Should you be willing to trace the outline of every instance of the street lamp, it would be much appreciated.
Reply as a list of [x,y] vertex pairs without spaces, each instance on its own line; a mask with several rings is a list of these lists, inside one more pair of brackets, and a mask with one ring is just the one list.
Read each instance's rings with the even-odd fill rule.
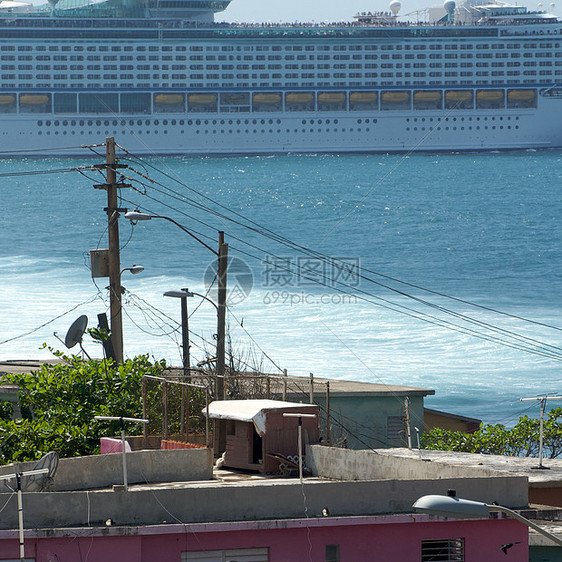
[[131,274],[135,275],[144,271],[144,267],[141,265],[132,265],[134,266],[123,268],[120,272],[120,277],[125,271],[129,271],[132,273]]
[[194,295],[187,290],[189,289],[183,289],[181,290],[176,290],[166,291],[162,296],[169,297],[181,298],[181,315],[182,337],[182,353],[184,377],[187,377],[190,373],[190,353],[189,336],[188,319],[187,298]]
[[217,398],[221,400],[225,398],[224,378],[225,372],[226,307],[227,275],[228,257],[228,244],[224,244],[224,232],[219,231],[218,235],[218,252],[213,249],[182,225],[170,217],[162,215],[153,215],[136,211],[125,212],[125,218],[134,222],[155,219],[164,219],[174,224],[213,253],[217,258],[218,305],[216,305],[217,311],[217,343],[216,348],[217,394]]
[[419,498],[412,506],[415,513],[423,513],[453,518],[488,518],[491,512],[501,512],[523,523],[551,540],[557,544],[562,546],[562,539],[549,532],[522,516],[518,513],[506,507],[498,505],[457,498],[454,490],[450,490],[448,496],[438,495],[429,495]]
[[181,298],[181,313],[182,319],[181,323],[182,327],[182,339],[183,361],[184,375],[188,375],[190,370],[189,338],[188,319],[187,303],[186,299],[196,296],[200,297],[213,305],[218,313],[219,309],[218,305],[204,295],[190,291],[186,287],[186,289],[166,291],[162,296],[169,297]]

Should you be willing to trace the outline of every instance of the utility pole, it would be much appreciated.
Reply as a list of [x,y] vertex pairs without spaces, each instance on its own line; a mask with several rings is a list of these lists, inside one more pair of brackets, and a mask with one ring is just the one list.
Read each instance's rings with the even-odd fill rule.
[[118,220],[119,215],[115,165],[116,165],[115,141],[113,137],[106,137],[106,178],[107,200],[108,232],[109,254],[109,278],[111,339],[115,355],[115,359],[118,364],[123,361],[123,343],[122,320],[120,265],[119,231]]
[[226,366],[225,356],[226,318],[227,275],[228,259],[228,244],[224,244],[224,232],[219,230],[218,245],[218,266],[217,270],[218,290],[217,332],[217,356],[216,360],[217,382],[217,399],[221,400],[225,400],[225,364]]
[[407,437],[408,449],[412,448],[411,434],[410,419],[410,407],[409,409],[410,402],[409,397],[406,397],[404,402],[405,408],[405,415],[406,431]]
[[[184,384],[190,380],[190,356],[189,333],[189,319],[188,312],[187,297],[182,297],[181,302],[182,339],[183,380]],[[180,427],[180,434],[186,433],[186,441],[189,434],[189,410],[190,386],[182,386],[181,389]],[[187,292],[187,288],[181,290]]]
[[[226,311],[227,281],[228,253],[228,245],[224,243],[224,232],[219,230],[218,241],[218,251],[217,274],[218,287],[217,310],[217,326],[216,367],[217,381],[216,388],[217,400],[225,400],[225,363]],[[218,420],[215,424],[214,453],[218,456],[226,450],[226,424],[225,420]]]
[[106,164],[95,166],[100,169],[105,168],[106,172],[106,183],[93,186],[97,189],[105,189],[107,193],[107,206],[104,210],[108,213],[108,250],[102,250],[107,253],[107,270],[104,274],[96,276],[109,276],[110,306],[110,324],[111,342],[114,353],[114,358],[117,364],[123,362],[123,346],[121,282],[119,235],[118,219],[120,212],[126,212],[126,209],[118,208],[118,189],[132,186],[128,184],[117,182],[116,168],[127,168],[127,165],[117,164],[115,141],[113,137],[106,137]]

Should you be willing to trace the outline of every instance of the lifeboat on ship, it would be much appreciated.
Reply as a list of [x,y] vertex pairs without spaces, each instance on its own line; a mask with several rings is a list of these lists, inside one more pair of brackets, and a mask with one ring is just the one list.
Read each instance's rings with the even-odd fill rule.
[[314,97],[312,93],[286,93],[286,102],[292,104],[308,104],[314,102]]
[[183,104],[184,100],[184,96],[181,94],[157,94],[154,99],[154,103],[158,105],[176,105]]
[[215,104],[217,100],[217,94],[188,94],[188,103],[191,105],[200,105],[205,106]]
[[5,95],[0,95],[0,106],[4,106],[11,105],[15,103],[15,97],[16,96],[7,94]]
[[21,94],[20,97],[20,105],[27,106],[43,106],[48,104],[50,100],[49,95],[37,94]]
[[350,95],[350,102],[354,104],[369,104],[376,103],[378,99],[378,95],[377,92],[352,92]]
[[406,109],[410,107],[410,93],[403,91],[392,92],[386,91],[388,92],[382,92],[381,97],[381,109]]
[[274,93],[262,93],[258,94],[254,94],[253,98],[253,102],[256,104],[274,105],[280,103],[281,99],[281,95]]
[[536,98],[536,90],[526,89],[528,90],[509,90],[507,95],[508,101],[519,102],[533,102]]
[[319,93],[318,96],[318,101],[319,103],[335,105],[345,103],[346,98],[344,93]]
[[408,102],[410,98],[409,92],[382,92],[382,103],[401,103]]
[[478,90],[476,96],[478,102],[489,102],[493,103],[502,101],[504,98],[504,94],[503,90]]
[[467,90],[450,90],[445,93],[445,98],[447,103],[467,102],[471,102],[473,98],[472,92]]
[[427,109],[429,110],[434,109],[440,109],[442,104],[442,95],[440,91],[416,91],[414,94],[414,109]]
[[431,103],[440,102],[441,98],[441,93],[438,91],[419,91],[414,93],[414,102]]

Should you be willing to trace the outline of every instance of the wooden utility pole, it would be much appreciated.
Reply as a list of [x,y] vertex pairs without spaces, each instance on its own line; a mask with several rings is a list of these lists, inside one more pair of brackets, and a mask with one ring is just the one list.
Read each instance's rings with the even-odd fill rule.
[[[218,256],[217,269],[218,291],[217,322],[216,373],[217,377],[216,392],[218,400],[225,400],[225,364],[226,314],[227,278],[228,256],[228,245],[224,243],[224,232],[219,230],[218,243]],[[225,420],[217,420],[215,424],[214,439],[214,453],[218,456],[226,450],[226,424]]]
[[225,363],[226,315],[227,279],[228,255],[228,244],[224,244],[224,232],[219,230],[218,249],[218,266],[217,270],[218,290],[217,330],[217,356],[216,360],[217,382],[217,399],[221,400],[225,400]]
[[410,419],[410,402],[409,397],[406,397],[404,402],[405,406],[405,413],[406,433],[407,437],[408,449],[412,448],[411,434]]
[[109,269],[110,315],[111,339],[117,365],[123,361],[123,344],[121,288],[120,267],[119,229],[118,222],[119,215],[116,174],[116,160],[115,141],[113,137],[106,137],[106,178],[107,200],[108,231],[109,257],[108,261]]

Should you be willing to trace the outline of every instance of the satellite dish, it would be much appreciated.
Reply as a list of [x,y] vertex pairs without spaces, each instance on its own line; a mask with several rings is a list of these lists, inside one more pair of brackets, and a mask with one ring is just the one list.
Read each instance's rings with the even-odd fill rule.
[[[47,472],[40,474],[28,474],[21,482],[22,491],[31,492],[39,492],[46,488],[54,476],[57,470],[59,459],[57,452],[51,451],[42,457],[31,469],[31,471],[46,469]],[[13,492],[13,481],[4,480],[0,482],[0,491],[4,493],[9,492]]]
[[455,14],[454,13],[456,6],[456,2],[453,0],[447,0],[444,4],[444,8],[449,15]]
[[88,322],[88,318],[86,315],[82,315],[73,322],[68,331],[65,338],[64,343],[66,347],[70,349],[77,344],[81,344],[83,335],[87,327]]
[[54,476],[57,470],[59,462],[59,457],[57,453],[52,451],[42,457],[33,468],[33,470],[48,469],[48,473],[29,476],[25,479],[23,489],[28,492],[33,491],[42,491],[50,482]]
[[87,315],[83,315],[76,319],[70,327],[66,335],[64,343],[69,350],[77,344],[79,344],[81,350],[84,355],[90,360],[91,358],[87,353],[82,346],[82,337],[87,328],[88,320]]
[[396,17],[401,8],[401,3],[399,0],[395,0],[390,3],[389,8],[393,15]]

